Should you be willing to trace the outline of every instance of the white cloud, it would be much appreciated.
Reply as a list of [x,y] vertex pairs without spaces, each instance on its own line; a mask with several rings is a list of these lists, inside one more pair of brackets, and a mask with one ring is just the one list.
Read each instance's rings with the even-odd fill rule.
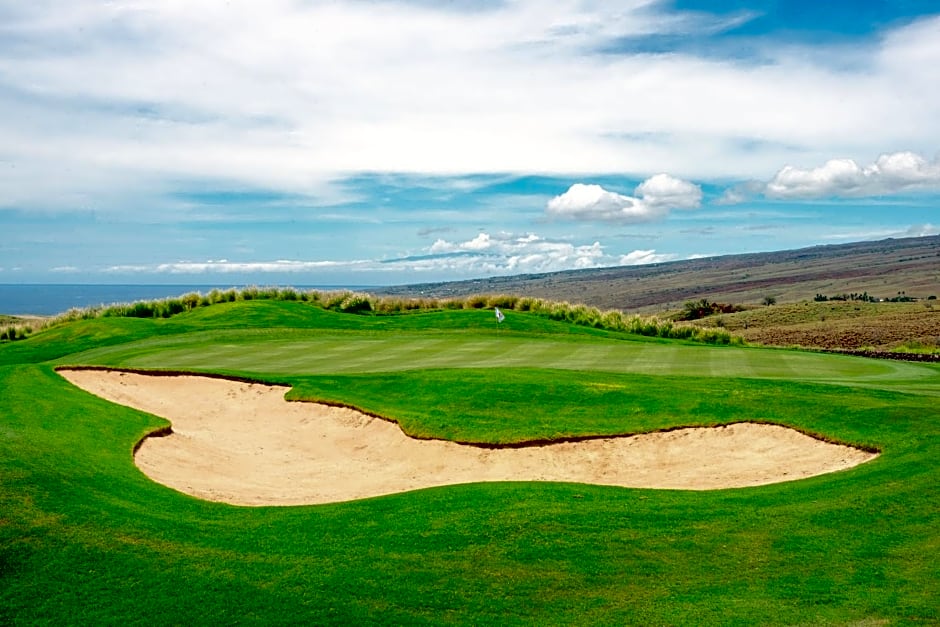
[[822,236],[822,239],[830,240],[849,241],[877,240],[888,238],[898,238],[921,237],[940,235],[940,226],[928,224],[918,224],[912,225],[906,228],[889,228],[843,231],[830,233]]
[[319,271],[339,268],[352,269],[365,263],[360,261],[310,261],[288,260],[244,262],[234,262],[226,260],[208,260],[203,262],[183,261],[154,264],[120,264],[107,267],[102,270],[108,274],[191,274],[276,273],[293,273]]
[[904,236],[911,237],[922,237],[940,235],[940,226],[931,224],[927,224],[913,225],[904,232]]
[[771,198],[817,198],[839,196],[855,197],[888,194],[915,189],[940,188],[940,161],[929,162],[921,156],[912,152],[900,152],[882,155],[872,164],[862,167],[852,159],[832,159],[819,167],[807,170],[789,166],[784,167],[766,186],[765,195]]
[[940,136],[939,18],[924,18],[843,50],[855,70],[826,66],[827,46],[791,46],[768,52],[767,62],[696,57],[691,51],[668,55],[596,54],[597,47],[629,37],[717,31],[727,26],[703,14],[665,12],[666,3],[543,2],[535,0],[489,3],[477,10],[447,10],[438,3],[296,2],[233,3],[224,1],[140,0],[134,3],[77,1],[6,3],[0,59],[0,158],[16,167],[0,170],[0,205],[73,207],[106,206],[114,210],[158,204],[182,180],[214,181],[232,186],[268,188],[320,198],[331,181],[353,172],[467,173],[482,172],[648,173],[667,171],[686,178],[764,178],[794,158],[819,163],[832,153],[857,158],[899,145],[924,153]]
[[599,185],[575,183],[566,192],[553,198],[547,204],[546,209],[549,216],[585,220],[597,220],[615,222],[638,222],[647,221],[660,216],[661,212],[652,207],[642,204],[638,199],[606,190]]
[[609,191],[598,185],[575,183],[566,192],[553,198],[547,203],[546,210],[548,216],[567,219],[612,222],[622,224],[647,222],[663,218],[673,209],[694,209],[700,205],[702,193],[698,186],[665,174],[657,174],[638,185],[635,190],[636,198]]
[[654,207],[661,207],[666,210],[675,209],[694,209],[700,205],[702,197],[701,189],[697,185],[678,179],[667,174],[662,173],[653,176],[642,183],[636,188],[636,193],[646,205]]
[[462,242],[454,242],[438,239],[429,249],[431,257],[422,260],[421,266],[426,268],[441,264],[453,269],[459,269],[465,272],[476,269],[499,273],[520,272],[545,272],[568,269],[598,267],[611,264],[611,257],[605,254],[599,242],[577,245],[564,241],[550,240],[531,233],[520,236],[507,233],[496,234],[480,233],[473,239]]
[[666,262],[676,260],[679,256],[672,254],[657,254],[655,250],[636,250],[621,256],[619,260],[619,265],[641,265]]
[[480,233],[474,238],[463,241],[438,240],[420,254],[391,260],[365,260],[343,261],[321,260],[232,261],[228,260],[184,261],[150,264],[122,264],[108,267],[102,270],[109,274],[193,275],[294,274],[317,272],[319,276],[339,274],[403,275],[411,283],[423,279],[432,280],[441,275],[461,277],[550,272],[564,270],[664,262],[675,259],[676,255],[658,254],[652,250],[640,250],[622,255],[609,254],[599,242],[584,244],[548,239],[532,233],[521,235],[506,233]]

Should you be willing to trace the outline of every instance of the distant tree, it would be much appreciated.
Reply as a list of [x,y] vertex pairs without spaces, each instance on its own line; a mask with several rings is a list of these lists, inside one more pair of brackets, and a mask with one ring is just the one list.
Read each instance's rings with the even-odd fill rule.
[[777,301],[775,296],[767,296],[763,299],[763,303],[766,307],[767,306],[775,305]]

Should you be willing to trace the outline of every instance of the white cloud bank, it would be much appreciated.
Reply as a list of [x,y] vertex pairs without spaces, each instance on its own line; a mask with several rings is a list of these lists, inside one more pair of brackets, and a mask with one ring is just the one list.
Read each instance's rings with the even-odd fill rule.
[[426,260],[425,270],[442,265],[448,266],[452,269],[465,271],[470,270],[504,273],[547,272],[559,270],[598,267],[611,264],[612,258],[605,253],[600,243],[596,241],[590,244],[577,245],[569,242],[549,240],[534,234],[519,236],[507,233],[495,234],[481,233],[472,239],[464,242],[451,242],[441,239],[434,242],[429,251],[432,257]]
[[338,269],[352,269],[369,263],[361,261],[312,261],[286,260],[243,262],[232,261],[224,260],[182,261],[154,264],[122,264],[109,266],[103,270],[106,274],[168,274],[172,275],[209,274],[258,274],[311,272]]
[[675,255],[657,254],[655,250],[639,250],[620,255],[609,254],[599,242],[584,244],[548,239],[532,233],[521,235],[506,233],[491,234],[484,232],[466,241],[437,240],[421,254],[392,260],[316,261],[292,260],[260,261],[233,261],[227,260],[187,261],[153,264],[125,264],[106,267],[103,272],[114,275],[132,274],[177,275],[292,274],[317,272],[318,276],[370,274],[374,276],[391,275],[407,276],[407,283],[419,280],[437,280],[438,276],[460,277],[549,272],[565,270],[654,263],[676,259]]
[[657,174],[638,185],[635,190],[635,198],[609,191],[598,185],[575,183],[566,192],[553,198],[547,203],[546,212],[550,217],[588,221],[598,221],[624,224],[646,222],[662,219],[673,209],[693,209],[699,207],[702,199],[702,190],[696,185],[665,174]]
[[[691,49],[670,54],[596,53],[601,48],[635,37],[703,32],[724,27],[702,13],[667,11],[667,3],[640,1],[625,3],[525,0],[485,3],[470,12],[453,3],[293,1],[246,2],[141,0],[122,2],[36,0],[4,3],[0,62],[0,206],[126,210],[161,205],[182,181],[207,181],[234,188],[262,188],[320,198],[331,182],[357,172],[467,173],[472,172],[553,173],[668,172],[695,180],[761,178],[795,157],[820,162],[830,154],[871,155],[894,145],[925,152],[940,135],[940,37],[940,17],[923,18],[857,43],[838,46],[795,44],[764,51],[760,65],[746,59],[698,57]],[[607,212],[629,214],[628,202],[609,197],[597,206]],[[796,187],[795,181],[779,181],[785,191]]]
[[940,189],[940,161],[929,162],[922,156],[912,152],[898,152],[881,155],[873,164],[862,166],[852,159],[835,159],[827,161],[824,165],[811,169],[803,169],[787,166],[780,170],[764,189],[765,196],[776,199],[810,199],[814,198],[874,196],[921,189]]

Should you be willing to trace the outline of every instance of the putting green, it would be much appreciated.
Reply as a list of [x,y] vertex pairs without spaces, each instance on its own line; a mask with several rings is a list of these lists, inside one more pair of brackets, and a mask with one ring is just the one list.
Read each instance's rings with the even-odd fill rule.
[[437,368],[516,368],[531,367],[625,373],[690,376],[745,377],[832,382],[847,385],[885,386],[919,384],[923,394],[940,391],[938,369],[922,364],[780,350],[615,340],[555,339],[512,336],[510,332],[487,337],[434,333],[389,333],[390,338],[357,333],[327,334],[292,330],[282,333],[290,337],[281,339],[276,332],[228,331],[150,339],[77,353],[59,361],[70,364],[94,364],[125,368],[155,368],[200,371],[225,370],[270,375],[389,372]]

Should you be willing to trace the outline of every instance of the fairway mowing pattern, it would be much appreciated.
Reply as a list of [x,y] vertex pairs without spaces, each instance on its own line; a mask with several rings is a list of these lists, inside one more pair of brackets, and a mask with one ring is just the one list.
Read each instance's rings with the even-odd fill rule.
[[324,335],[293,331],[287,339],[271,339],[272,334],[225,332],[217,342],[218,333],[208,334],[212,339],[203,343],[197,334],[171,340],[162,338],[97,349],[73,356],[61,363],[102,365],[125,368],[145,368],[202,371],[223,370],[268,375],[389,372],[433,368],[453,368],[530,367],[659,375],[768,378],[775,379],[816,381],[840,385],[887,389],[905,386],[908,391],[940,392],[940,368],[930,365],[777,349],[702,346],[671,342],[667,343],[575,338],[555,339],[503,336],[498,338],[459,334],[396,332],[387,337],[358,333]]
[[546,367],[579,370],[598,370],[609,369],[613,371],[620,370],[622,366],[617,356],[623,351],[616,351],[614,346],[582,346],[580,347],[571,347],[561,355],[555,354],[553,359],[546,361]]

